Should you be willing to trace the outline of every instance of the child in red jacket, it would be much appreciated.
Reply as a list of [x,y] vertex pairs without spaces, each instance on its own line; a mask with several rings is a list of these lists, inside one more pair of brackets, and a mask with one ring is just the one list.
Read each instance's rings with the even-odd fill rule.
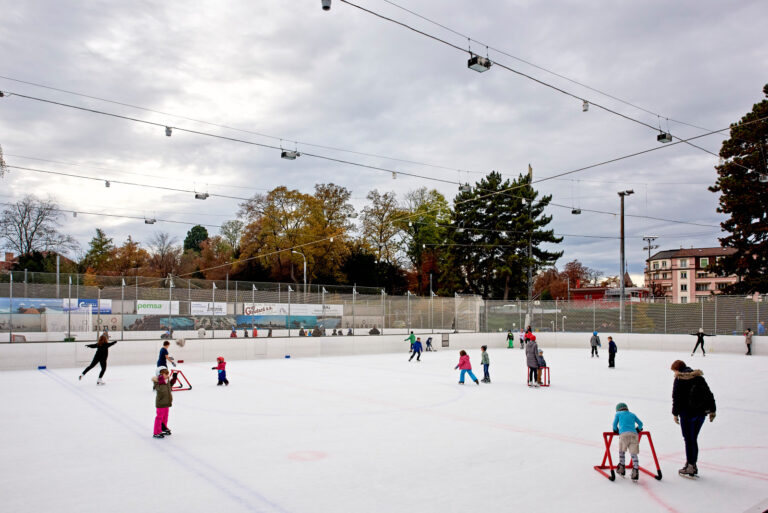
[[459,362],[455,368],[461,370],[459,384],[464,384],[464,377],[467,372],[471,379],[479,386],[479,381],[473,373],[469,357],[465,351],[461,349],[460,354],[460,358]]
[[217,386],[221,386],[223,384],[228,386],[229,382],[226,376],[226,363],[223,357],[217,357],[217,366],[211,368],[218,371],[218,381]]

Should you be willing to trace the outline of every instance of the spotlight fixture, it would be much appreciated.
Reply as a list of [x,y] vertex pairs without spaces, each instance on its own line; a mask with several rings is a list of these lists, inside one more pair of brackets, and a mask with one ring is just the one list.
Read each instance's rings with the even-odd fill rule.
[[294,160],[301,155],[298,151],[290,150],[282,150],[281,154],[281,158],[289,160]]
[[168,126],[166,126],[165,129],[165,134],[168,138],[169,137],[172,135],[172,128]]
[[490,59],[488,58],[477,55],[472,55],[468,61],[468,68],[469,68],[478,72],[484,72],[491,68],[492,63]]
[[150,225],[154,224],[156,223],[156,219],[152,218],[146,218],[144,221],[145,224]]
[[672,142],[672,138],[671,134],[663,132],[659,132],[661,133],[657,136],[657,141],[663,143],[667,143]]
[[582,110],[583,112],[587,112],[589,109],[589,102],[585,100],[583,100]]
[[206,192],[202,193],[195,193],[195,199],[204,200],[208,198],[209,196],[210,195]]
[[573,210],[572,208],[571,214],[576,215],[580,215],[582,212],[583,211],[579,208],[574,208]]
[[331,9],[331,0],[321,0],[322,5],[322,9],[325,11],[327,11]]
[[354,212],[350,214],[346,217],[354,219],[358,217],[358,213],[356,212]]
[[394,181],[397,177],[397,173],[393,171],[392,174],[392,178]]
[[467,184],[463,184],[459,186],[459,191],[462,192],[471,192],[471,187]]
[[72,213],[73,218],[76,218],[77,217],[77,213],[78,212],[74,211]]
[[105,183],[105,187],[108,188],[111,186],[110,181],[106,180]]
[[1,90],[0,93],[0,98],[4,97],[5,96],[5,92],[4,94]]

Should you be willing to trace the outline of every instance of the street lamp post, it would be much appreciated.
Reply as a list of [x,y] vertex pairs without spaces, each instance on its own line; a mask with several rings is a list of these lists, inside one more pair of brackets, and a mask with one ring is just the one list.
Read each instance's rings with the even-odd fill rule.
[[633,189],[618,192],[620,199],[620,282],[620,301],[619,324],[619,330],[623,332],[625,294],[625,282],[624,278],[625,274],[625,239],[624,216],[624,198],[634,193]]
[[654,286],[652,277],[651,262],[650,260],[651,256],[651,250],[656,249],[660,246],[651,244],[659,237],[650,235],[648,236],[644,236],[643,239],[648,245],[642,249],[648,249],[647,271],[648,269],[648,280],[650,283],[650,297],[654,299]]
[[292,249],[291,253],[299,254],[303,259],[303,284],[304,298],[306,304],[307,284],[307,263],[305,255],[303,253],[293,250]]
[[254,284],[253,286],[252,284],[252,296],[251,315],[252,333],[253,335],[254,327],[254,320],[255,300],[255,292],[257,289]]
[[293,289],[292,289],[289,284],[288,289],[288,314],[286,323],[288,330],[288,336],[290,339],[291,333],[290,325],[291,321],[291,292],[293,292]]
[[211,315],[211,322],[212,338],[215,338],[215,297],[216,285],[214,281],[212,284],[212,292]]
[[[124,322],[122,321],[124,314],[125,310],[124,305],[124,293],[126,284],[124,278],[121,281],[121,309],[120,307],[121,315],[121,340],[124,340]],[[70,278],[70,289],[71,287],[71,276]]]
[[357,293],[356,288],[356,284],[354,284],[353,287],[352,296],[353,294],[352,303],[352,334],[354,335],[355,331],[356,303],[356,297]]
[[171,274],[169,273],[168,277],[169,283],[169,328],[168,326],[169,331],[169,335],[172,335],[173,329],[173,320],[172,315],[173,317],[172,304],[172,292],[174,285],[173,279]]
[[408,334],[411,330],[411,312],[410,301],[410,297],[412,294],[409,289],[407,292],[407,321],[408,325],[407,328],[407,332]]

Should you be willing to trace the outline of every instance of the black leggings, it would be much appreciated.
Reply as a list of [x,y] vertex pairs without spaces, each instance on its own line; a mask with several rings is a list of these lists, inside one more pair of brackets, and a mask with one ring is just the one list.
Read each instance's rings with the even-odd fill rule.
[[529,367],[529,382],[536,382],[537,380],[537,370],[539,370],[535,367]]
[[101,366],[101,370],[98,378],[102,378],[104,376],[107,366],[107,358],[99,358],[95,356],[94,357],[91,363],[82,373],[84,375],[90,370],[95,367],[98,362]]
[[701,350],[703,354],[705,354],[704,345],[703,341],[697,341],[697,342],[692,352],[692,356],[695,353],[699,346],[701,347]]
[[598,355],[598,346],[592,346],[591,349],[591,355],[593,356]]

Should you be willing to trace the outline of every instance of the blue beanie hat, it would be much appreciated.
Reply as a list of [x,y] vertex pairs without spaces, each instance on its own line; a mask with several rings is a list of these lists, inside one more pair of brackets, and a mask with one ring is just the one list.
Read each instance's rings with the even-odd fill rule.
[[597,331],[593,331],[593,335],[596,336],[598,335],[598,332]]

